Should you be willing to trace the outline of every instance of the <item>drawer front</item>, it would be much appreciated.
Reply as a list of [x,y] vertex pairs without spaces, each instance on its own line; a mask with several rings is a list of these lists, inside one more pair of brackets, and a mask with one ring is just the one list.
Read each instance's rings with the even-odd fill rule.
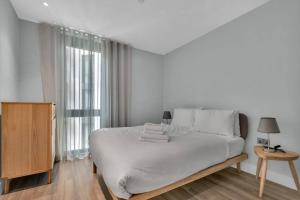
[[51,123],[52,121],[50,113],[52,108],[47,104],[32,104],[26,103],[22,104],[17,103],[11,104],[2,104],[2,139],[2,160],[1,177],[6,178],[12,178],[41,172],[49,170],[51,167],[51,145],[52,141],[51,134]]
[[2,170],[1,177],[15,177],[20,176],[23,174],[29,174],[31,171],[31,155],[32,121],[32,105],[28,104],[24,105],[14,104],[3,104],[2,107],[2,148]]
[[32,164],[31,169],[33,171],[39,171],[46,170],[50,168],[51,168],[50,163],[52,155],[51,154],[51,125],[52,121],[50,113],[51,113],[51,108],[49,105],[45,104],[35,104],[37,105],[33,105],[32,128],[32,138],[31,143],[32,147],[31,154],[32,155],[31,160]]

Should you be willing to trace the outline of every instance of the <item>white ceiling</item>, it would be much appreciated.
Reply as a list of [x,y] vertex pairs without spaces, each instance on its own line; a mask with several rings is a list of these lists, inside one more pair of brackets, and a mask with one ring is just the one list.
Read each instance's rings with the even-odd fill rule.
[[[139,3],[139,0],[11,0],[19,18],[35,22],[44,22],[72,27],[130,44],[136,48],[160,54],[165,54],[201,36],[226,23],[260,6],[270,0],[144,0],[144,3]],[[48,7],[43,6],[43,2],[49,3]]]

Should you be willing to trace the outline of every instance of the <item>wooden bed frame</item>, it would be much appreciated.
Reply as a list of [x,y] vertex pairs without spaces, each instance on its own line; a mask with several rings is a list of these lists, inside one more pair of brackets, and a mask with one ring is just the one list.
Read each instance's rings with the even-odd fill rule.
[[[212,166],[196,173],[183,179],[171,184],[155,190],[143,193],[137,194],[132,195],[129,199],[130,200],[146,200],[155,197],[172,190],[182,186],[200,179],[214,173],[236,164],[236,169],[237,167],[238,172],[240,172],[240,163],[248,158],[248,155],[245,153],[243,153],[239,155],[229,159],[221,163]],[[242,114],[239,115],[240,123],[241,137],[245,139],[246,139],[248,132],[248,120],[246,115]],[[104,181],[100,181],[102,182],[102,187],[109,192],[112,199],[115,200],[124,200],[114,195],[112,191],[106,186]],[[93,162],[93,173],[97,174],[97,167]]]

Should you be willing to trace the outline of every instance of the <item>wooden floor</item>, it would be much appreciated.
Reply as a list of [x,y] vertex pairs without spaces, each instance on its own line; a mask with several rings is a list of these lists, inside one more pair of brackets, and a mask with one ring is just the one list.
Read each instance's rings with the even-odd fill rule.
[[[38,175],[14,180],[11,184],[12,191],[9,194],[0,196],[0,200],[106,200],[100,188],[97,176],[92,173],[92,163],[87,159],[70,162],[62,162],[55,165],[53,180],[53,184],[47,185],[47,178],[46,174],[42,174]],[[255,176],[245,173],[238,174],[234,168],[229,168],[192,183],[152,199],[153,200],[250,200],[261,199],[257,197],[259,184],[255,177]],[[286,188],[274,183],[267,182],[263,199],[270,200],[300,200],[300,194],[296,191]]]

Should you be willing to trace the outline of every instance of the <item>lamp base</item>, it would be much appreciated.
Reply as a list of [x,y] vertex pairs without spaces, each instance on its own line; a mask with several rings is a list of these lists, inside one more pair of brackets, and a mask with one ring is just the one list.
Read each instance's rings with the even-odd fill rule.
[[266,146],[264,146],[264,152],[270,152],[268,153],[275,152],[276,149],[270,146],[270,136],[271,135],[267,134],[268,138],[268,145]]
[[169,125],[170,125],[170,121],[172,120],[166,119],[162,119],[161,123],[163,123]]

